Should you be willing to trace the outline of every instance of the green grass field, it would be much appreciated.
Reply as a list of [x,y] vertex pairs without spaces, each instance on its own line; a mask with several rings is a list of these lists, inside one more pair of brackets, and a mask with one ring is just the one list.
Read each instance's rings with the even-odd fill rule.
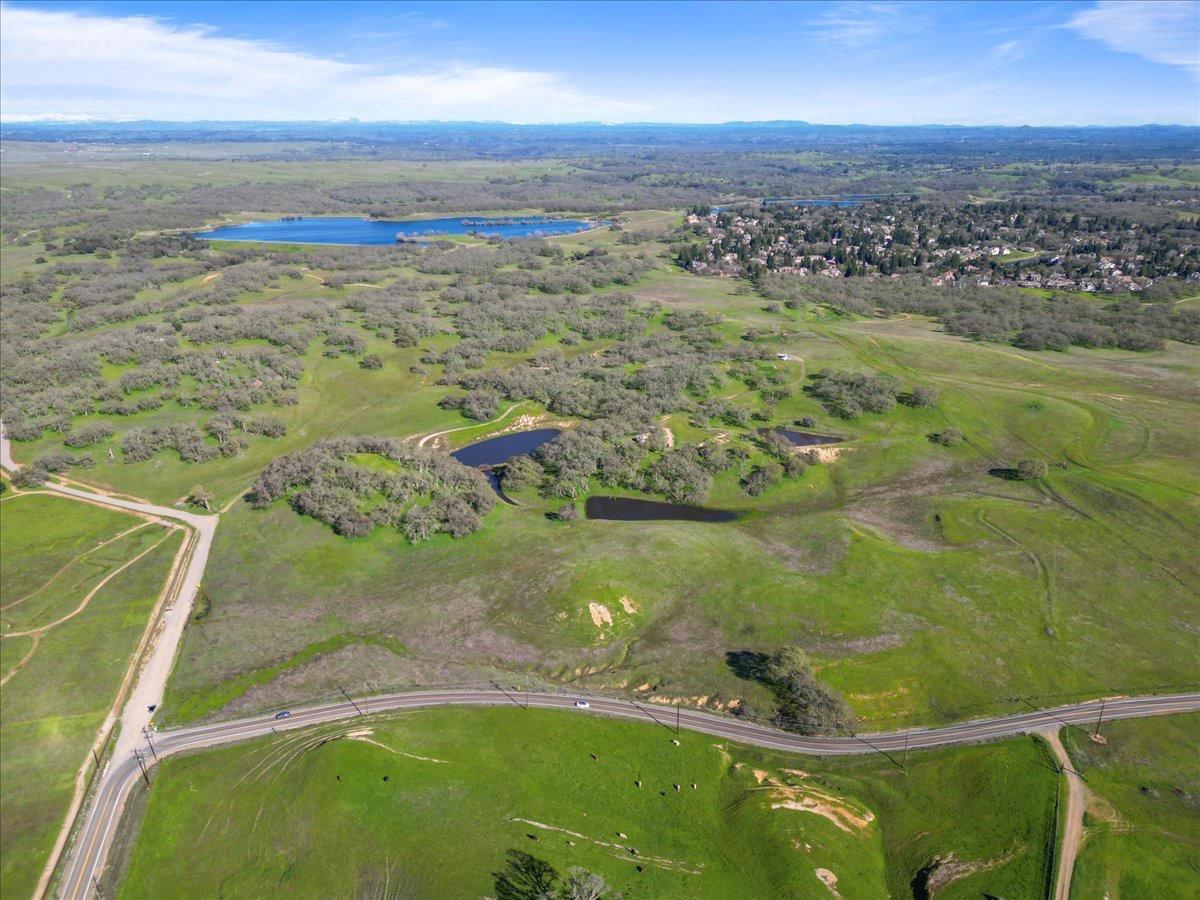
[[[89,758],[89,750],[113,702],[180,542],[180,536],[151,523],[119,538],[142,521],[137,517],[70,500],[43,495],[21,496],[8,492],[0,504],[0,548],[4,637],[0,642],[0,666],[4,680],[0,701],[0,896],[29,897],[44,866],[72,797],[75,775]],[[102,580],[141,556],[97,591],[86,606],[71,618],[67,618]]]
[[1195,897],[1200,883],[1200,765],[1196,751],[1200,744],[1200,714],[1107,723],[1101,730],[1106,743],[1098,744],[1079,731],[1067,729],[1067,745],[1072,761],[1084,777],[1091,795],[1084,820],[1086,835],[1075,867],[1072,897],[1084,898]]
[[[164,762],[155,779],[119,894],[131,898],[177,894],[244,897],[284,892],[294,896],[489,896],[510,848],[530,854],[564,872],[577,864],[598,873],[627,897],[829,897],[821,878],[833,878],[842,897],[908,896],[915,880],[929,878],[941,897],[1038,896],[1045,890],[1054,825],[1055,774],[1042,744],[1028,737],[988,746],[909,754],[907,773],[879,756],[834,761],[761,751],[685,732],[679,738],[659,725],[615,722],[575,713],[512,709],[434,710],[383,716],[295,732]],[[170,865],[182,855],[206,862],[184,868]]]
[[[813,415],[819,428],[849,437],[839,459],[749,499],[730,474],[717,477],[709,502],[751,512],[735,524],[547,522],[541,513],[554,506],[526,491],[527,509],[499,507],[479,534],[412,547],[395,534],[348,541],[282,507],[256,512],[239,503],[223,517],[206,585],[212,612],[189,628],[164,713],[172,723],[336,695],[339,684],[361,690],[517,675],[724,705],[740,698],[759,708],[770,701],[760,686],[737,677],[725,663],[726,653],[800,643],[817,660],[821,677],[844,693],[863,723],[878,727],[941,721],[1014,708],[1012,697],[1045,704],[1113,692],[1136,692],[1193,681],[1200,567],[1188,548],[1200,540],[1200,481],[1191,463],[1200,451],[1194,427],[1200,411],[1195,350],[1176,346],[1155,355],[1102,350],[1038,354],[944,336],[923,319],[849,320],[811,311],[767,313],[760,297],[727,280],[695,278],[658,268],[635,287],[644,300],[720,313],[734,335],[751,324],[767,333],[795,392],[774,413],[775,422]],[[939,389],[939,405],[839,421],[801,391],[807,373],[824,368],[870,368]],[[436,426],[435,417],[403,419],[422,407],[421,396],[389,395],[370,414],[370,424],[393,434]],[[1030,455],[1054,464],[1043,483],[1018,483],[990,474]],[[697,441],[746,430],[692,427],[682,414],[668,419],[679,440]],[[967,436],[959,447],[939,448],[927,436],[952,425]],[[754,406],[757,397],[732,382],[717,393]],[[607,606],[614,624],[599,629],[589,616],[591,602]],[[475,438],[486,428],[452,434],[455,443]],[[280,630],[280,620],[304,623],[304,629]]]

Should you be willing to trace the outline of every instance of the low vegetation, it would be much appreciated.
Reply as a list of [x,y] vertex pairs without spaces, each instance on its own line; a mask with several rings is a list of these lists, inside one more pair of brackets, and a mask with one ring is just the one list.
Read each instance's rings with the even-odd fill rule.
[[1200,714],[1110,722],[1101,727],[1102,741],[1095,741],[1084,731],[1068,729],[1064,734],[1073,765],[1084,777],[1089,796],[1084,820],[1085,838],[1075,867],[1073,892],[1080,896],[1169,896],[1196,882],[1198,875],[1195,849],[1200,843],[1200,770],[1193,751],[1200,741]]
[[[604,897],[824,897],[832,886],[845,897],[903,896],[913,886],[995,896],[1036,896],[1046,891],[1053,841],[1056,774],[1044,748],[1028,737],[988,746],[908,754],[905,770],[879,755],[833,761],[762,751],[684,731],[677,737],[654,724],[613,721],[571,713],[510,708],[435,710],[379,716],[276,736],[163,762],[127,864],[109,872],[125,874],[115,895],[134,898],[167,892],[256,894],[281,890],[329,894],[392,891],[423,896],[555,896],[573,880],[605,885]],[[181,853],[203,856],[211,862],[179,871],[168,864]]]

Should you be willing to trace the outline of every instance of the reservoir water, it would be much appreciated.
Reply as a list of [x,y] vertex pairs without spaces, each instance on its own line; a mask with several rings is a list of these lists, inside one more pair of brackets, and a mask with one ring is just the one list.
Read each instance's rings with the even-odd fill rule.
[[195,237],[204,240],[250,241],[262,242],[353,245],[391,245],[402,239],[433,239],[440,236],[460,236],[474,233],[482,236],[512,238],[542,236],[576,233],[596,227],[599,223],[576,219],[556,219],[541,217],[467,217],[402,220],[379,220],[356,217],[293,217],[224,226],[196,233]]

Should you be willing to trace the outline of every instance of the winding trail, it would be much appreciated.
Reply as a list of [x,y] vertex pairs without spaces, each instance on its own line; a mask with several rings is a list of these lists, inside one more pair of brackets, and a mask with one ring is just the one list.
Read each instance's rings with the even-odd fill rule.
[[[4,611],[20,604],[33,597],[48,587],[73,565],[77,563],[108,545],[117,541],[131,533],[147,526],[153,521],[148,519],[84,551],[68,561],[46,581],[34,590],[22,597],[0,606],[0,611]],[[25,496],[43,492],[20,492],[16,497]]]
[[111,580],[136,563],[163,543],[179,526],[172,526],[168,533],[132,558],[128,560],[107,575],[86,594],[76,608],[53,622],[23,631],[6,633],[0,636],[4,638],[23,637],[39,637],[54,628],[76,617],[85,610],[97,593],[103,589]]
[[417,440],[417,447],[425,447],[428,442],[433,441],[448,434],[471,429],[480,428],[499,423],[505,419],[517,408],[523,405],[528,401],[520,401],[513,404],[498,417],[490,421],[457,427],[427,434]]

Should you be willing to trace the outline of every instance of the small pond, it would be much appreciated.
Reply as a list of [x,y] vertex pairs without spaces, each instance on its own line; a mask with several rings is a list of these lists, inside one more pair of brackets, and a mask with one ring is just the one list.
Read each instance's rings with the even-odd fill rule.
[[843,442],[845,438],[795,430],[786,428],[775,428],[776,432],[784,437],[795,446],[802,447],[838,443]]
[[452,453],[452,457],[465,465],[481,469],[499,497],[507,503],[515,503],[503,490],[499,478],[493,468],[516,456],[529,454],[561,433],[559,429],[544,428],[506,434],[482,440],[464,447]]
[[346,245],[388,245],[411,239],[432,239],[442,236],[460,236],[474,233],[486,237],[495,236],[509,238],[543,236],[574,233],[597,227],[599,223],[576,219],[528,217],[468,217],[398,220],[378,220],[359,217],[291,217],[223,226],[194,233],[195,237],[204,240],[215,240]]
[[452,453],[452,457],[465,465],[476,467],[489,467],[501,464],[514,457],[531,453],[560,434],[560,430],[555,428],[542,428],[505,434],[482,440],[464,447]]
[[585,511],[588,519],[623,521],[673,520],[699,522],[728,522],[739,518],[739,512],[690,505],[622,497],[602,496],[591,496],[586,500]]

